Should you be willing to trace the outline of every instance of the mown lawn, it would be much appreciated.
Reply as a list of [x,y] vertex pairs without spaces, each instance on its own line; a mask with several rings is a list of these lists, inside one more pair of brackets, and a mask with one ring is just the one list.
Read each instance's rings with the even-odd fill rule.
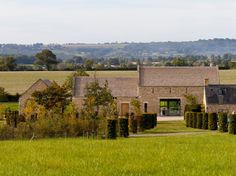
[[158,120],[157,126],[156,128],[144,131],[144,133],[148,134],[149,133],[154,134],[169,133],[173,133],[190,132],[210,132],[205,130],[200,129],[190,128],[186,128],[185,121],[161,121],[159,122]]
[[95,175],[104,176],[137,175],[143,176],[148,175],[177,175],[181,176],[198,175],[235,175],[236,171],[236,136],[226,134],[214,133],[208,133],[204,134],[179,136],[144,138],[133,138],[113,140],[109,141],[105,140],[79,139],[48,139],[32,141],[4,141],[0,142],[0,171],[0,175],[35,175],[33,176],[42,175],[44,176],[49,175]]

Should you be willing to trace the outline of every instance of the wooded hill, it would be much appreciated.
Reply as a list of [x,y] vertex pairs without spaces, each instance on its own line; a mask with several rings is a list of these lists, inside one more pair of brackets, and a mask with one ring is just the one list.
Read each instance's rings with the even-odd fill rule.
[[146,58],[150,57],[154,58],[159,56],[163,56],[190,55],[222,55],[227,53],[236,54],[236,39],[212,39],[210,40],[203,40],[183,42],[161,42],[139,43],[114,43],[92,44],[73,44],[75,43],[67,44],[52,44],[46,45],[39,43],[31,45],[4,44],[0,44],[0,55],[21,55],[34,56],[38,52],[46,48],[51,50],[61,59],[66,59],[71,58],[74,56],[80,56],[92,58],[107,58],[111,57],[138,58]]

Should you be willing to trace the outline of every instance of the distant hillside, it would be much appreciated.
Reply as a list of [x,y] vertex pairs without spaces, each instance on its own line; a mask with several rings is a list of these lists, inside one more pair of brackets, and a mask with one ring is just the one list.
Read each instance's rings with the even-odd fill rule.
[[74,56],[83,56],[92,58],[111,57],[139,58],[155,57],[160,56],[190,55],[222,55],[226,53],[236,54],[236,39],[213,39],[211,40],[203,40],[184,42],[161,42],[139,43],[116,43],[94,44],[54,44],[46,45],[38,43],[39,44],[27,45],[5,44],[0,44],[0,55],[26,55],[30,56],[34,55],[41,50],[46,48],[50,49],[61,59],[71,58]]

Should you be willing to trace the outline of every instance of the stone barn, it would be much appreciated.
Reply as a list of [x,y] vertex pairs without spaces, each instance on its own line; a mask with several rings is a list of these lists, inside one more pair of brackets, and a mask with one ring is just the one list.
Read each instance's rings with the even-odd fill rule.
[[[205,84],[219,84],[220,82],[219,78],[218,67],[144,67],[142,66],[138,68],[138,78],[97,78],[98,82],[103,85],[106,80],[108,81],[108,86],[111,90],[112,94],[117,101],[118,105],[118,110],[121,116],[128,112],[129,114],[132,110],[130,104],[131,98],[136,98],[140,100],[142,104],[142,108],[143,112],[157,113],[160,116],[178,116],[183,115],[186,102],[185,95],[190,94],[197,97],[198,103],[202,104],[203,102]],[[85,85],[95,80],[93,78],[85,77],[77,77],[74,79],[73,94],[73,101],[79,108],[83,106],[83,102],[85,93]]]
[[39,79],[20,96],[19,101],[19,113],[22,114],[23,114],[23,111],[26,105],[27,100],[31,98],[32,94],[36,91],[42,91],[46,89],[48,87],[52,85],[51,81],[50,81],[46,79],[45,80]]

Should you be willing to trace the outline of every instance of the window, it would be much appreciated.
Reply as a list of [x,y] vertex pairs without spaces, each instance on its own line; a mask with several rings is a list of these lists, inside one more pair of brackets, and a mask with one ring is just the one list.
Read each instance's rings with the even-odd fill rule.
[[148,103],[144,103],[144,112],[147,113],[148,109]]

